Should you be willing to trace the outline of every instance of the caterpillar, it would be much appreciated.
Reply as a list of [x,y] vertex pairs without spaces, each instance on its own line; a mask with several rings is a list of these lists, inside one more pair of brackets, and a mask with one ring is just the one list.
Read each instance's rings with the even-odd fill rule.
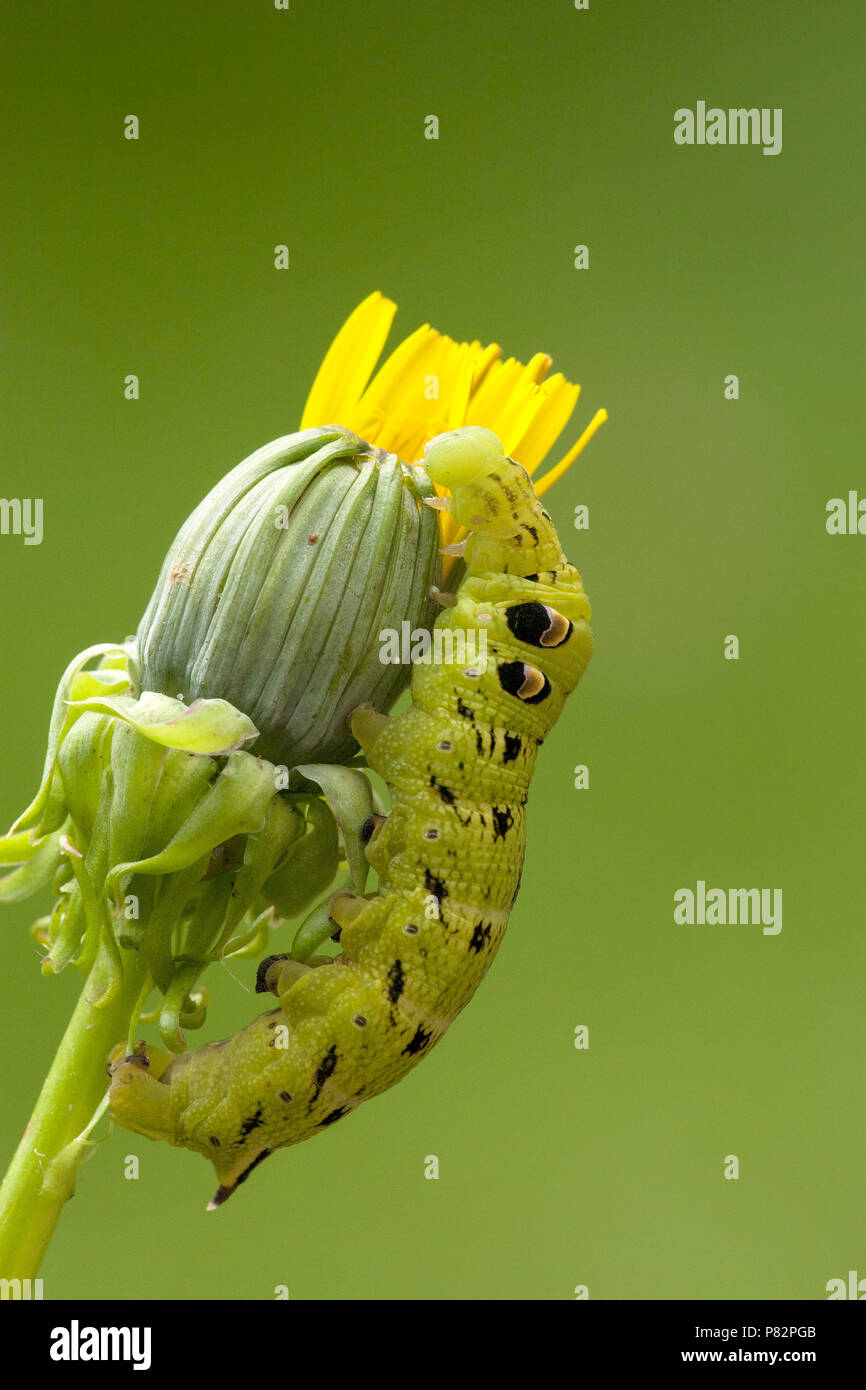
[[392,718],[363,705],[349,719],[368,765],[389,783],[391,811],[366,820],[360,835],[380,883],[372,895],[340,891],[330,901],[330,926],[339,938],[340,955],[305,964],[286,956],[271,956],[259,966],[257,990],[276,995],[279,1003],[232,1037],[171,1058],[153,1048],[117,1060],[111,1069],[110,1109],[128,1129],[197,1151],[212,1161],[220,1185],[208,1209],[220,1206],[270,1153],[324,1130],[365,1101],[397,1083],[429,1052],[474,993],[496,954],[518,889],[524,860],[527,794],[538,750],[584,671],[592,653],[589,604],[578,572],[564,557],[552,520],[535,495],[530,478],[490,431],[469,426],[432,439],[422,460],[432,480],[450,491],[450,499],[436,499],[466,531],[464,577],[436,620],[436,627],[484,633],[487,660],[468,667],[457,660],[413,667],[411,709]]

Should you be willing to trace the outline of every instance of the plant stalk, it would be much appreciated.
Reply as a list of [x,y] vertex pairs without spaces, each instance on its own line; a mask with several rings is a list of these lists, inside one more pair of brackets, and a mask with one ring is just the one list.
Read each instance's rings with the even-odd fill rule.
[[55,1056],[34,1111],[0,1189],[0,1279],[35,1277],[66,1201],[73,1194],[77,1170],[88,1149],[87,1129],[106,1093],[106,1060],[113,1046],[126,1039],[131,1016],[146,976],[146,962],[138,952],[122,951],[123,971],[120,990],[109,1004],[97,1009],[87,1000],[87,982]]

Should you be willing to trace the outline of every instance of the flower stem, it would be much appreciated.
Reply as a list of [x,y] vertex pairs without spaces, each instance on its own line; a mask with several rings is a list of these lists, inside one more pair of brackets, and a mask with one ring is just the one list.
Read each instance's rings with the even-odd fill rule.
[[106,1059],[112,1047],[126,1038],[129,1021],[145,979],[146,963],[138,952],[124,951],[122,985],[107,1007],[95,1008],[87,999],[87,982],[56,1054],[36,1106],[0,1190],[0,1278],[32,1278],[37,1272],[66,1200],[73,1194],[77,1170],[87,1150],[89,1125],[106,1092]]

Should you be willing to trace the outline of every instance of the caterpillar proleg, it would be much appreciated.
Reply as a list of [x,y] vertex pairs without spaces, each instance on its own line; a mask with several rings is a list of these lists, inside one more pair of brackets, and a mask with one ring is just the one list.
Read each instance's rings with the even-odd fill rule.
[[553,523],[536,496],[529,476],[489,431],[470,426],[432,439],[423,460],[431,479],[451,492],[451,517],[469,532],[464,554],[465,574],[454,599],[438,616],[436,626],[486,634],[486,661],[470,666],[457,660],[413,667],[411,709],[392,718],[362,706],[349,721],[369,765],[388,782],[393,806],[388,816],[372,815],[360,834],[380,886],[371,896],[341,892],[332,899],[329,918],[340,935],[341,954],[315,964],[275,956],[261,964],[258,988],[275,993],[279,1004],[231,1038],[172,1057],[151,1049],[112,1066],[111,1112],[120,1123],[142,1134],[195,1150],[212,1160],[220,1185],[210,1207],[219,1206],[272,1150],[305,1140],[397,1082],[432,1048],[474,993],[498,949],[518,888],[524,858],[526,801],[537,752],[585,669],[592,651],[590,608],[579,574],[563,555]]

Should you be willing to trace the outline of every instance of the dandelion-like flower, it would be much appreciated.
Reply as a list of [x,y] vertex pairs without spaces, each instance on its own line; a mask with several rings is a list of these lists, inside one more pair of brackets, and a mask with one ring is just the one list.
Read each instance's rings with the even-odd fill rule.
[[[534,479],[534,491],[541,497],[564,475],[608,416],[606,410],[598,409],[577,440],[557,463],[536,480],[535,476],[569,422],[581,389],[559,373],[548,376],[553,358],[540,351],[525,365],[512,357],[503,360],[499,345],[459,342],[425,324],[400,343],[376,371],[398,306],[376,291],[353,311],[331,344],[312,387],[302,415],[301,428],[338,420],[365,440],[410,462],[419,459],[429,438],[469,424],[487,427],[501,440],[506,453],[520,462]],[[447,515],[442,517],[443,544],[459,542],[462,533]]]

